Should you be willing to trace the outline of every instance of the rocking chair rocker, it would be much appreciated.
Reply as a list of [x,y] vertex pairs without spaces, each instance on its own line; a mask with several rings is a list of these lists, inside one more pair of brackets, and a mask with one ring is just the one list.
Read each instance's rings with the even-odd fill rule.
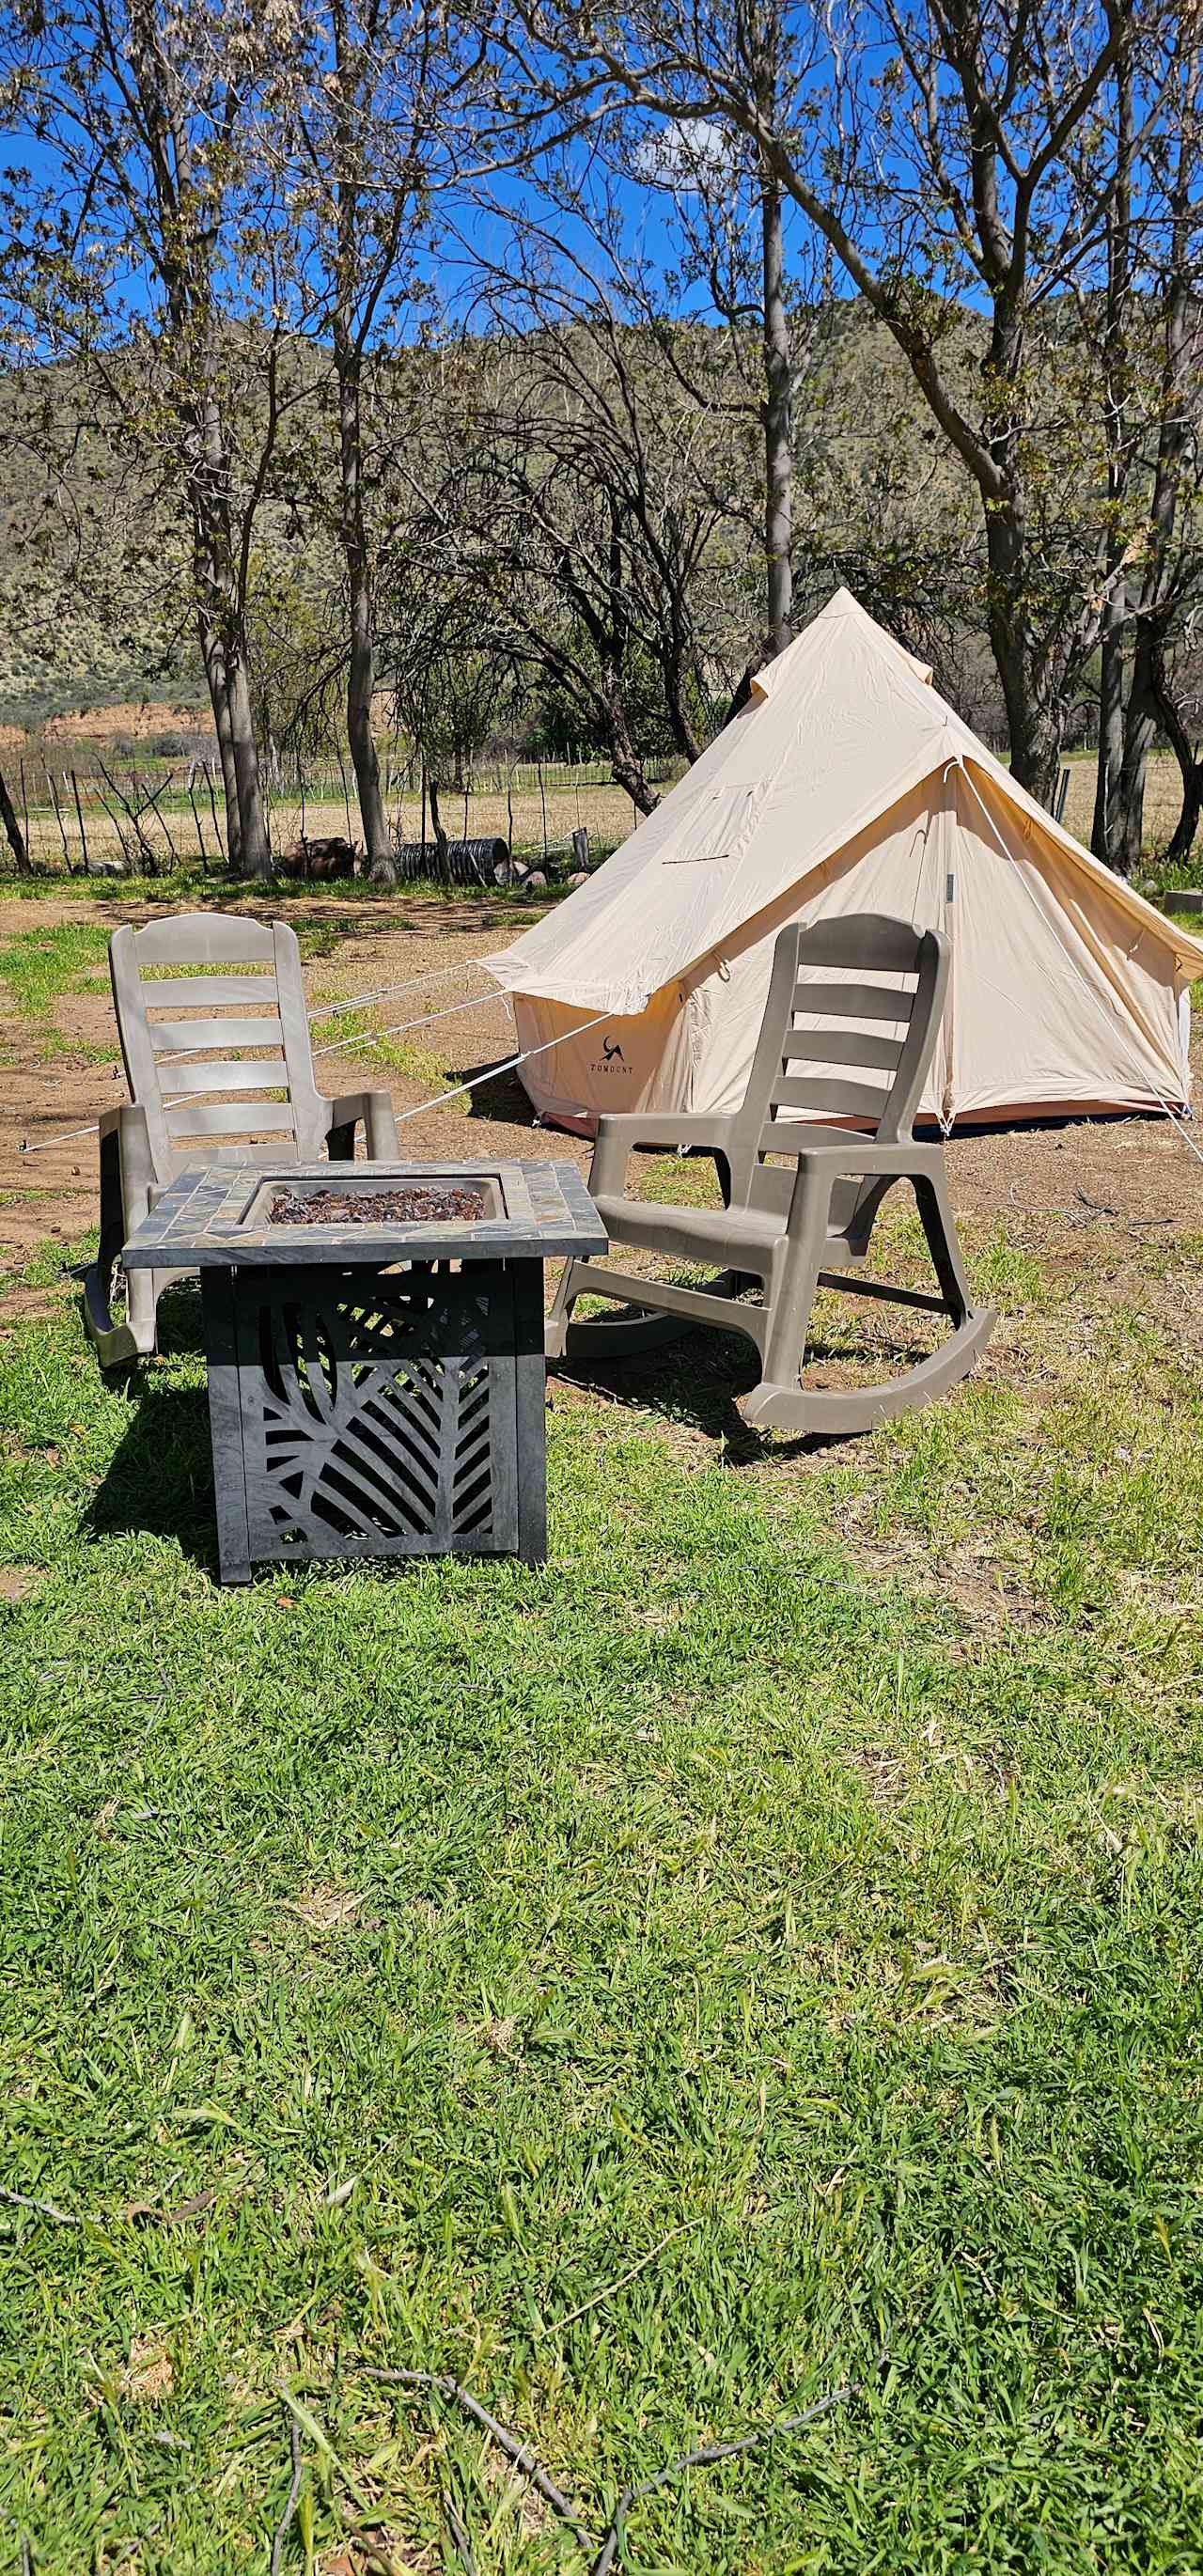
[[[760,1353],[761,1379],[740,1407],[748,1424],[800,1433],[846,1434],[924,1404],[960,1381],[989,1340],[997,1311],[975,1305],[961,1261],[941,1144],[916,1142],[911,1126],[939,1031],[949,970],[948,944],[936,933],[869,914],[783,929],[776,941],[765,1014],[744,1102],[731,1116],[640,1113],[600,1119],[589,1189],[612,1241],[718,1268],[720,1275],[701,1290],[629,1274],[587,1260],[566,1265],[548,1322],[548,1356],[614,1360],[655,1347],[699,1323],[745,1334]],[[824,1286],[948,1316],[953,1329],[938,1350],[891,1381],[848,1390],[808,1389],[799,1382],[814,1296]],[[902,1179],[912,1182],[940,1293],[933,1295],[846,1273],[864,1263],[879,1206]],[[704,1148],[715,1156],[729,1204],[712,1212],[628,1199],[623,1193],[627,1159],[636,1146]],[[632,1317],[571,1321],[576,1300],[587,1292],[641,1310]],[[872,1121],[872,1133],[807,1120],[814,1114]],[[830,1068],[864,1068],[873,1079],[852,1082]],[[738,1295],[751,1278],[762,1286],[758,1304]],[[796,1170],[775,1169],[769,1157],[783,1158]]]

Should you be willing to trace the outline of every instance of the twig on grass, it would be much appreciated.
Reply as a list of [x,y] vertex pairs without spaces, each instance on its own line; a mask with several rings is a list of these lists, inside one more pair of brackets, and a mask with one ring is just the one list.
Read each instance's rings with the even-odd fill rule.
[[436,2392],[461,2407],[483,2430],[588,2549],[594,2547],[593,2539],[576,2515],[572,2505],[520,2438],[498,2422],[460,2382],[450,2374],[413,2369],[376,2367],[367,2374],[376,2381]]
[[[526,2444],[495,2419],[465,2387],[450,2374],[399,2368],[372,2368],[367,2375],[377,2381],[435,2391],[461,2406],[490,2436],[591,2555],[589,2576],[611,2576],[624,2545],[626,2519],[634,2506],[693,2468],[712,2466],[740,2456],[771,2441],[802,2430],[862,2392],[863,2381],[850,2379],[797,2414],[779,2419],[725,2442],[700,2445],[681,2455],[650,2478],[621,2491],[599,2547]],[[474,2576],[468,2536],[449,2502],[444,2499],[448,2526],[468,2576]],[[885,2347],[877,2355],[878,2368],[886,2362]]]
[[466,2576],[478,2576],[468,2533],[458,2513],[449,2498],[444,2497],[444,2508],[449,2532],[461,2561]]
[[700,2218],[684,2223],[669,2232],[640,2259],[615,2279],[563,2317],[550,2320],[535,2328],[531,2340],[535,2341],[548,2334],[560,2332],[606,2302],[641,2273],[674,2241],[701,2223]]
[[1097,1200],[1075,1185],[1073,1205],[1055,1204],[1037,1205],[1021,1202],[1016,1195],[1016,1186],[1013,1182],[1008,1193],[1009,1204],[1016,1212],[1032,1216],[1059,1216],[1075,1228],[1106,1218],[1118,1220],[1129,1233],[1137,1235],[1145,1228],[1168,1225],[1175,1222],[1174,1214],[1163,1215],[1131,1216],[1114,1204]]
[[623,2491],[618,2500],[600,2548],[588,2576],[609,2576],[624,2544],[626,2519],[632,2507],[692,2468],[710,2466],[732,2459],[783,2435],[801,2430],[859,2393],[863,2383],[850,2380],[796,2415],[780,2419],[727,2442],[699,2446],[679,2457],[649,2479]]
[[79,2227],[83,2223],[78,2216],[65,2212],[51,2201],[0,2186],[0,2199],[14,2205],[40,2214],[59,2224],[72,2227]]
[[291,2466],[291,2480],[283,2511],[273,2537],[269,2566],[269,2576],[278,2576],[283,2563],[283,2552],[299,2499],[303,2477],[303,2463],[300,2445],[300,2429],[296,2417],[286,2405],[285,2414],[288,2431]]

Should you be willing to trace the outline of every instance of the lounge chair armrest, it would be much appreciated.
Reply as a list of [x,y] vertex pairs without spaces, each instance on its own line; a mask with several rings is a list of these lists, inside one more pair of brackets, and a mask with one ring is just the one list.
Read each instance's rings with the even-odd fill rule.
[[354,1160],[355,1129],[360,1124],[364,1125],[368,1156],[372,1160],[396,1160],[400,1154],[392,1095],[385,1089],[372,1089],[336,1097],[329,1101],[328,1152],[332,1160]]
[[156,1177],[146,1112],[140,1102],[125,1102],[100,1112],[98,1123],[101,1175],[101,1223],[110,1231],[119,1226],[122,1241],[147,1212]]
[[149,1318],[135,1319],[132,1303],[128,1322],[119,1322],[112,1312],[114,1274],[129,1236],[149,1211],[156,1179],[147,1118],[141,1103],[125,1103],[101,1111],[98,1119],[100,1223],[97,1256],[82,1271],[84,1320],[102,1368],[114,1367],[154,1347],[154,1298],[152,1286]]
[[599,1120],[589,1188],[613,1194],[620,1190],[629,1156],[638,1146],[659,1147],[697,1146],[727,1153],[733,1123],[730,1117],[693,1113],[660,1113],[653,1111],[603,1115]]
[[101,1136],[126,1132],[131,1141],[139,1133],[149,1142],[149,1132],[145,1109],[140,1102],[125,1101],[100,1112],[98,1120],[98,1131]]

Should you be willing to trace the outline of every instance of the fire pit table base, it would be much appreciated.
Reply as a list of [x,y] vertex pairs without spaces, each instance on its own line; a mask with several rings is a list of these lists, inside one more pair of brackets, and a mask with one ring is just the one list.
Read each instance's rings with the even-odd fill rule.
[[223,1166],[182,1170],[140,1224],[122,1253],[126,1268],[200,1269],[222,1582],[246,1581],[257,1561],[511,1553],[535,1564],[546,1554],[544,1259],[604,1251],[607,1236],[574,1165],[522,1161],[483,1165],[360,1165],[334,1196],[328,1164],[271,1171]]
[[445,1263],[386,1273],[355,1267],[205,1269],[202,1290],[221,1577],[224,1583],[248,1580],[254,1562],[455,1553],[514,1554],[536,1564],[546,1553],[545,1386],[541,1263],[523,1261],[454,1270]]

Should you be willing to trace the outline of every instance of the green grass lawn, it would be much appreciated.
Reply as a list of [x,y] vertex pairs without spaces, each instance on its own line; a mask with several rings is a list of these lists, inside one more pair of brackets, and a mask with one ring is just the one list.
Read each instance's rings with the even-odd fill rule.
[[1091,1252],[1062,1276],[988,1228],[975,1233],[977,1275],[1007,1307],[993,1365],[948,1405],[812,1459],[740,1435],[730,1393],[754,1373],[723,1343],[609,1393],[556,1388],[550,1429],[551,1562],[269,1574],[241,1593],[216,1588],[205,1409],[191,1290],[175,1300],[175,1350],[127,1390],[100,1386],[67,1294],[1,1343],[4,1789],[0,1851],[0,2566],[60,2571],[268,2571],[297,2435],[301,2494],[278,2555],[282,2571],[463,2570],[456,2515],[479,2573],[588,2569],[586,2554],[453,2407],[372,2378],[378,2368],[451,2370],[527,2439],[599,2538],[618,2492],[695,2442],[771,2423],[852,2376],[861,2391],[805,2432],[675,2481],[630,2514],[627,2576],[803,2576],[1203,2568],[1203,1896],[1197,1545],[1203,1513],[1203,1401],[1171,1322],[1200,1245],[1130,1247],[1132,1294],[1108,1305]]

